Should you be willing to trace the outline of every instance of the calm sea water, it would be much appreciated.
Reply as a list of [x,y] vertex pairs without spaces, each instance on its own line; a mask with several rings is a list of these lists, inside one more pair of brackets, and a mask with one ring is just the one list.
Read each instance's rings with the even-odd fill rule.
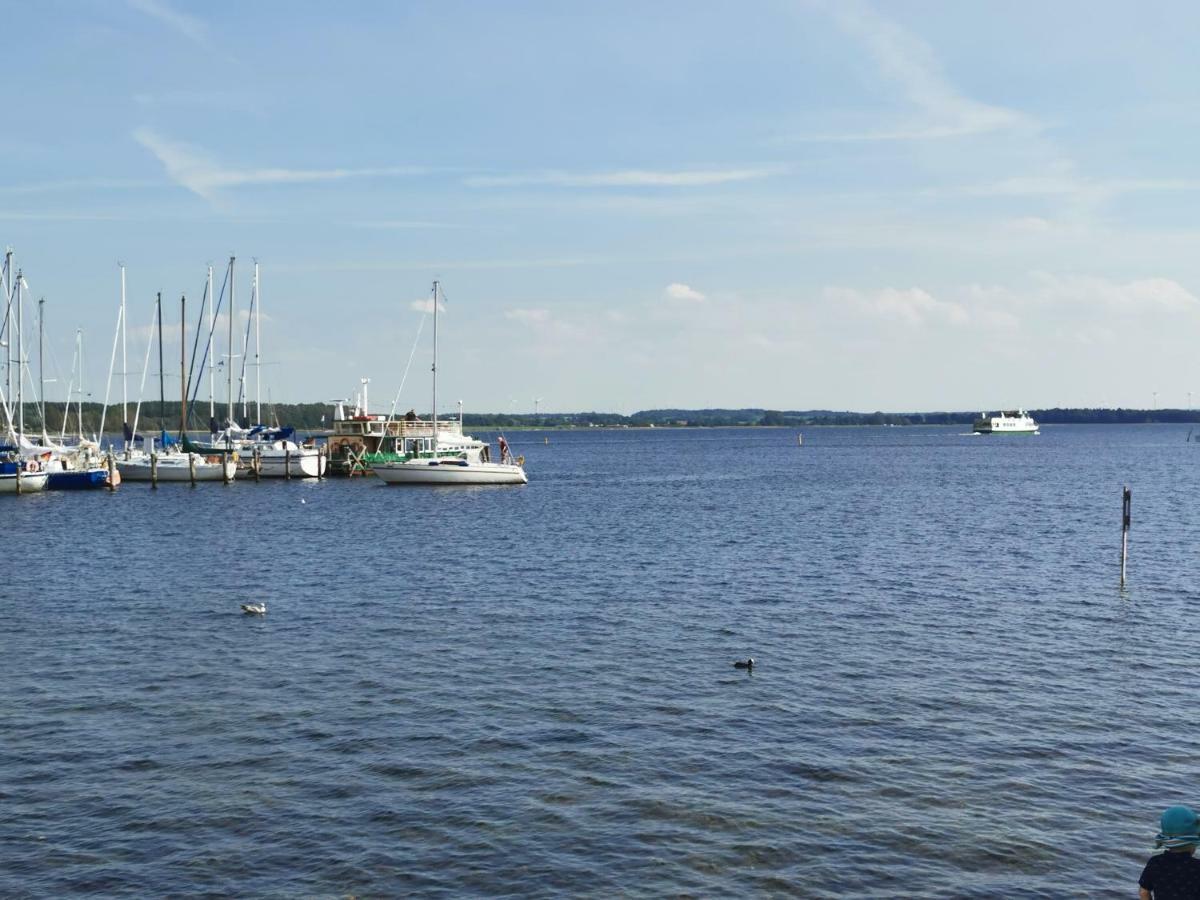
[[[532,479],[525,488],[391,489],[369,480],[122,488],[118,491],[0,498],[10,551],[0,594],[0,888],[2,896],[114,895],[370,896],[756,894],[961,897],[1130,896],[1165,805],[1200,802],[1195,703],[1200,449],[1179,426],[1047,427],[1038,438],[976,438],[943,428],[807,429],[802,448],[789,430],[585,431],[514,435]],[[1121,485],[1133,486],[1130,582],[1118,588]],[[239,613],[245,600],[268,602],[264,620]],[[750,676],[731,665],[750,654],[758,663]]]

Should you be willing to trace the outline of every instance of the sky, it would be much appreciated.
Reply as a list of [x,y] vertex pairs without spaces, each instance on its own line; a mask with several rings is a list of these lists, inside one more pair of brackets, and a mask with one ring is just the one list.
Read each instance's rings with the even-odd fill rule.
[[[1185,3],[1025,2],[604,2],[204,2],[158,0],[49,0],[8,6],[0,142],[0,241],[11,247],[28,283],[26,334],[35,339],[35,300],[45,298],[50,400],[66,395],[77,329],[82,332],[88,398],[104,400],[125,264],[129,326],[128,391],[136,397],[156,292],[164,294],[167,359],[178,359],[179,296],[197,315],[209,264],[219,281],[235,255],[236,324],[243,325],[255,259],[261,264],[262,398],[293,403],[351,397],[369,376],[372,408],[429,409],[432,280],[446,291],[439,326],[439,398],[472,411],[530,412],[720,407],[912,411],[1064,406],[1185,407],[1200,390],[1199,66],[1200,6]],[[120,373],[106,391],[119,400]]]

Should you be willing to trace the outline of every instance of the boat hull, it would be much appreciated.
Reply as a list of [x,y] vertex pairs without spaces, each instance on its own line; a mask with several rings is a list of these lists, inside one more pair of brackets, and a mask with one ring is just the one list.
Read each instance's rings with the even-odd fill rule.
[[[227,477],[232,480],[236,473],[236,461],[228,458],[218,462],[197,461],[195,468],[195,481],[223,481]],[[157,482],[168,482],[190,483],[192,479],[191,469],[187,462],[176,459],[167,460],[159,459],[157,467]],[[148,482],[152,480],[151,464],[149,460],[136,459],[118,461],[117,466],[123,480]]]
[[[317,478],[325,475],[326,460],[323,454],[316,450],[303,450],[289,455],[281,452],[260,453],[258,457],[259,465],[259,477],[268,478]],[[244,467],[238,470],[238,478],[254,478],[253,459],[244,453],[241,457]]]
[[108,480],[108,471],[102,467],[82,470],[68,470],[49,473],[47,489],[52,490],[81,490],[101,488],[106,487]]
[[408,485],[505,485],[526,484],[528,480],[522,467],[514,465],[498,463],[462,463],[454,461],[436,462],[422,460],[418,462],[386,463],[373,466],[372,470],[385,484]]
[[20,493],[35,493],[45,491],[49,476],[47,472],[27,473],[0,474],[0,493],[9,493],[14,494],[18,493],[18,476],[20,480]]

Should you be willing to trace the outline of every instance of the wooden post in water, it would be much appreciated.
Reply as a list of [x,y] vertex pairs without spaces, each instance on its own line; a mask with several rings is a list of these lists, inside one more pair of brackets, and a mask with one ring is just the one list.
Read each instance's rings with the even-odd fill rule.
[[1121,570],[1121,584],[1123,588],[1126,581],[1128,547],[1128,535],[1131,524],[1131,489],[1126,486],[1123,490],[1122,535]]
[[285,480],[290,480],[290,458],[291,460],[290,444],[285,441]]
[[107,463],[108,481],[107,485],[109,492],[116,491],[116,467],[114,454],[110,448],[107,458]]
[[156,452],[152,451],[150,457],[151,479],[152,489],[157,489],[158,475],[158,456]]
[[261,453],[257,445],[253,452],[252,467],[256,484],[260,481],[261,473]]
[[25,469],[25,461],[18,451],[16,462],[16,473],[15,484],[16,492],[19,496],[22,492],[22,479]]
[[326,460],[325,449],[325,445],[318,445],[318,458],[317,456],[318,471],[317,477],[319,481],[324,477]]
[[188,453],[189,467],[189,473],[191,486],[194,488],[196,485],[196,456],[192,453]]

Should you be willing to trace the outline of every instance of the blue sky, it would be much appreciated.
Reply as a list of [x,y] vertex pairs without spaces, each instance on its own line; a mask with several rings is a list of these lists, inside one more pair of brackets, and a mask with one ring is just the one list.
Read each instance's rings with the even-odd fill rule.
[[[395,394],[421,322],[420,303],[435,276],[446,286],[440,392],[478,410],[563,410],[722,406],[915,410],[1077,405],[1185,406],[1194,378],[1200,320],[1200,230],[1196,226],[1200,8],[1188,4],[851,2],[677,3],[185,3],[180,0],[74,1],[9,7],[0,189],[0,231],[47,310],[47,326],[60,369],[69,369],[75,328],[83,328],[92,399],[102,399],[119,293],[118,259],[127,264],[132,357],[139,362],[154,293],[199,304],[206,268],[238,255],[238,300],[245,306],[253,257],[262,263],[266,394],[286,402],[348,396],[369,375],[377,408]],[[427,329],[400,404],[427,406]]]

